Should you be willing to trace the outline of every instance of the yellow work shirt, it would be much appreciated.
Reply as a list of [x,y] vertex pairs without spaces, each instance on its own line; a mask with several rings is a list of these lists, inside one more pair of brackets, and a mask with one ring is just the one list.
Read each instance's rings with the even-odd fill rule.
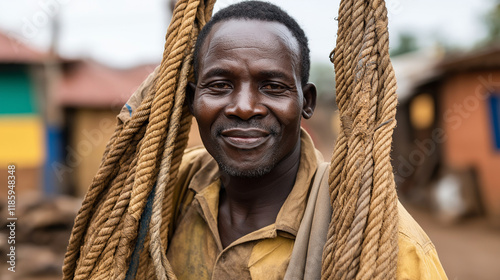
[[[319,165],[324,160],[315,148],[309,136],[303,131],[301,137],[301,156],[299,169],[294,186],[279,212],[275,222],[240,238],[225,248],[221,244],[217,224],[219,195],[221,184],[218,175],[218,166],[211,156],[202,148],[188,150],[183,159],[179,174],[179,182],[174,195],[177,203],[175,210],[174,230],[170,235],[167,256],[178,280],[236,279],[243,280],[248,279],[261,280],[283,279],[289,264],[295,240],[306,206],[311,188]],[[399,207],[399,247],[397,279],[446,279],[434,246],[425,233],[400,204]]]

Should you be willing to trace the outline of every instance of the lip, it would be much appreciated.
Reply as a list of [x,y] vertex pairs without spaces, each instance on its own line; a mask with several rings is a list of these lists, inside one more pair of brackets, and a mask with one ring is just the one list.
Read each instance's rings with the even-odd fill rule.
[[247,150],[253,149],[263,144],[269,139],[270,133],[266,131],[261,129],[251,128],[233,128],[231,129],[226,129],[221,132],[222,139],[228,144],[233,147],[238,149]]

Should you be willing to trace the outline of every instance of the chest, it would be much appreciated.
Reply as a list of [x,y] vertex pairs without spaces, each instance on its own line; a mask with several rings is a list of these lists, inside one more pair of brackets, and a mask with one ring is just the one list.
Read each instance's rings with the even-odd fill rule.
[[283,279],[291,256],[294,240],[290,238],[278,235],[274,225],[270,225],[242,236],[223,249],[219,236],[217,224],[214,217],[208,217],[199,213],[200,206],[193,205],[188,210],[178,225],[169,245],[167,256],[176,275],[179,280],[188,279],[206,280],[211,279]]

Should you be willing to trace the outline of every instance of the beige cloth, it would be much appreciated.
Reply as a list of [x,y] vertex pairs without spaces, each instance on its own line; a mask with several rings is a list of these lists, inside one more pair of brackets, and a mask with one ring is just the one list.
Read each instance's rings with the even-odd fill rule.
[[332,212],[329,193],[328,176],[329,164],[325,162],[319,166],[308,200],[307,206],[299,228],[292,253],[290,262],[284,278],[285,280],[314,279],[321,279],[322,256],[323,247],[326,242],[328,230]]

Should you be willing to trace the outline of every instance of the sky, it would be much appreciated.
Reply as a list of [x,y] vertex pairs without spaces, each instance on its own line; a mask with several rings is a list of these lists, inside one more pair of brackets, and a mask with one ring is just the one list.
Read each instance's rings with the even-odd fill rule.
[[[57,48],[62,57],[75,58],[90,58],[111,66],[123,68],[145,63],[157,63],[161,60],[164,44],[164,40],[170,16],[166,0],[0,0],[0,31],[8,34],[21,42],[42,50],[47,50],[51,41],[51,22],[55,19],[59,19],[60,25]],[[386,0],[389,16],[390,47],[395,47],[398,42],[398,35],[405,32],[416,34],[420,47],[432,47],[438,41],[461,48],[469,48],[487,35],[481,18],[493,5],[494,0]],[[311,54],[313,61],[328,62],[328,55],[335,46],[339,0],[270,0],[290,13],[304,29],[310,41]],[[216,4],[215,10],[240,1],[236,0],[219,0]]]

